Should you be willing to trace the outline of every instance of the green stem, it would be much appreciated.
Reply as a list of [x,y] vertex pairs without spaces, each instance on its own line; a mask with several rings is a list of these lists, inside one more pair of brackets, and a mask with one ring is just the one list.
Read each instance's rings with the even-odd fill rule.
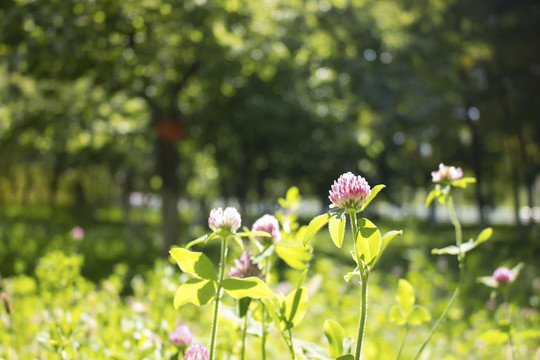
[[414,358],[414,360],[418,359],[428,343],[435,332],[445,319],[447,315],[449,310],[458,296],[459,292],[460,292],[461,284],[459,284],[457,288],[455,290],[451,298],[443,312],[441,316],[437,321],[434,326],[431,330],[428,336],[424,342]]
[[356,347],[355,360],[360,360],[361,353],[363,340],[365,331],[365,327],[367,314],[367,300],[368,284],[368,280],[369,272],[366,272],[362,277],[361,285],[362,289],[362,293],[361,312],[359,324],[358,328],[357,341]]
[[458,248],[458,259],[460,272],[461,282],[464,278],[464,255],[461,248],[463,236],[462,238],[462,230],[461,225],[456,215],[452,196],[449,194],[447,202],[450,214],[451,219],[455,229],[456,239],[456,245]]
[[368,282],[369,271],[363,267],[361,270],[362,263],[356,247],[356,240],[358,236],[358,228],[357,217],[356,213],[349,213],[351,221],[351,225],[353,240],[354,249],[356,256],[356,261],[360,272],[361,280],[361,290],[362,294],[361,303],[360,315],[356,345],[355,360],[360,360],[361,353],[365,329],[367,313],[367,304]]
[[213,360],[215,357],[215,349],[219,316],[219,309],[221,300],[222,292],[222,282],[224,275],[225,264],[226,260],[227,238],[221,240],[221,252],[219,274],[217,285],[217,289],[215,299],[213,318],[211,333],[210,347],[209,354],[209,360]]
[[401,356],[402,351],[405,343],[408,332],[408,327],[406,322],[405,325],[405,332],[402,341],[400,345],[396,359],[397,360],[399,360]]
[[[266,360],[266,339],[267,335],[266,326],[266,313],[265,306],[261,301],[262,307],[262,342],[261,346],[262,356],[262,360]],[[270,267],[269,259],[267,258],[263,261],[265,262],[264,267],[264,281],[267,282],[268,278],[268,274]]]
[[245,358],[246,338],[248,323],[248,313],[246,313],[244,317],[244,321],[242,339],[241,358],[241,360],[244,360]]
[[291,356],[291,360],[295,360],[296,359],[295,356],[293,341],[292,332],[290,328],[288,330],[289,339],[288,346],[289,344],[289,349]]
[[462,230],[461,225],[456,215],[452,197],[449,193],[447,203],[452,223],[454,225],[456,237],[456,245],[458,248],[458,258],[460,273],[459,283],[441,316],[437,321],[426,339],[422,344],[414,359],[414,360],[418,359],[435,332],[446,318],[449,311],[460,292],[465,278],[465,270],[464,255],[461,248],[462,240]]
[[509,306],[510,306],[508,293],[508,289],[505,289],[503,292],[504,299],[506,303],[506,312],[508,324],[508,342],[510,346],[511,352],[511,359],[513,360],[516,358],[514,352],[513,342],[511,334],[511,327],[512,323]]

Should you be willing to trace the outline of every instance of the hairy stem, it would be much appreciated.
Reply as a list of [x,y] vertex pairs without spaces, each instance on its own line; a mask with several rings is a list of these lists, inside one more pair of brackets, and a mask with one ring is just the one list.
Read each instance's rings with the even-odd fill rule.
[[219,275],[217,285],[217,289],[214,301],[215,301],[214,307],[213,320],[212,324],[210,345],[209,356],[209,360],[213,360],[215,357],[215,349],[217,333],[219,317],[219,309],[221,300],[222,292],[222,282],[224,275],[225,264],[226,260],[227,238],[221,240],[221,253],[220,260]]
[[367,302],[368,284],[368,280],[369,272],[366,272],[362,277],[361,285],[362,289],[361,312],[358,330],[356,348],[355,356],[355,360],[360,360],[361,353],[364,335],[365,331],[365,327],[367,315]]
[[359,229],[358,228],[358,222],[356,213],[349,213],[351,221],[351,225],[353,240],[354,249],[357,263],[361,278],[361,294],[362,292],[361,301],[360,317],[359,321],[356,345],[355,360],[360,360],[361,353],[365,329],[367,314],[367,303],[368,285],[368,281],[369,271],[363,267],[362,261],[356,247],[356,240],[358,236]]

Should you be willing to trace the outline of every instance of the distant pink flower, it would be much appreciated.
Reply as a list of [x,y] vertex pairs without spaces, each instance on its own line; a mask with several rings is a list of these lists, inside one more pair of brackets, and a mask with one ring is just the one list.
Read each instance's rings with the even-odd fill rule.
[[431,173],[433,182],[436,183],[442,182],[446,180],[451,181],[455,181],[461,179],[463,176],[463,170],[459,167],[457,168],[453,166],[447,166],[442,163],[439,166],[439,170]]
[[84,237],[84,230],[79,226],[75,226],[70,232],[70,236],[75,240],[79,241],[83,239]]
[[192,344],[194,340],[194,336],[189,327],[183,323],[179,323],[179,324],[175,329],[169,336],[169,341],[174,345],[178,347],[186,347]]
[[257,236],[256,239],[264,245],[266,245],[277,242],[281,239],[281,234],[278,220],[272,215],[267,214],[256,220],[252,227],[252,231],[263,231],[269,233],[272,237],[267,237]]
[[185,353],[185,355],[184,360],[208,360],[209,358],[209,350],[206,348],[201,344],[193,344]]
[[502,285],[510,283],[514,281],[514,275],[510,269],[505,267],[501,267],[497,269],[496,269],[493,274],[493,279],[500,285]]
[[235,266],[231,270],[229,274],[230,277],[244,278],[249,277],[258,277],[262,279],[263,275],[261,271],[256,264],[252,263],[252,252],[247,253],[244,251],[239,259],[234,259]]
[[234,233],[241,225],[241,217],[239,213],[236,208],[232,207],[228,207],[223,211],[222,208],[212,209],[208,221],[209,226],[214,232],[220,229],[224,230],[228,230]]
[[359,211],[367,198],[369,197],[371,190],[369,185],[363,176],[357,176],[350,172],[347,172],[339,177],[339,179],[334,182],[329,193],[329,199],[331,202],[330,208],[336,208]]

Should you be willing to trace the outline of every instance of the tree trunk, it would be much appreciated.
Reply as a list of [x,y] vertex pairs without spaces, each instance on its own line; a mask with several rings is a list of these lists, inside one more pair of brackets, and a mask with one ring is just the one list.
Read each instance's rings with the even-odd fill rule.
[[179,153],[176,144],[165,140],[158,137],[156,141],[156,154],[157,172],[162,181],[162,186],[160,191],[162,203],[161,209],[162,223],[162,230],[164,253],[167,253],[171,246],[177,243],[179,230],[179,215],[178,211],[179,189],[179,182],[177,170],[179,163]]
[[481,136],[475,123],[471,119],[467,117],[467,123],[470,129],[472,136],[472,142],[471,146],[472,154],[472,165],[476,180],[475,194],[477,205],[479,224],[481,229],[488,227],[488,219],[485,211],[486,207],[486,203],[484,195],[482,164],[482,149]]

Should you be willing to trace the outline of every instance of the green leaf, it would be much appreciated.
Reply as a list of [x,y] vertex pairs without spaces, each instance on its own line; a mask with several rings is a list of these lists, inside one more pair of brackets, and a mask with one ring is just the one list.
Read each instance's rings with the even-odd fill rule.
[[437,187],[432,190],[431,190],[426,199],[425,206],[427,209],[434,199],[439,197],[441,193],[440,189]]
[[369,264],[372,259],[376,257],[379,253],[381,248],[382,243],[380,231],[377,228],[372,222],[364,218],[360,220],[358,236],[356,240],[356,251],[358,252],[358,256],[363,259],[365,264]]
[[410,312],[415,302],[415,298],[414,289],[412,285],[408,281],[404,279],[399,279],[398,286],[396,294],[396,298],[402,311],[405,316]]
[[354,356],[351,354],[346,354],[341,356],[340,356],[335,359],[336,360],[354,360]]
[[382,189],[386,187],[385,185],[379,184],[381,185],[376,185],[375,187],[371,189],[370,195],[368,197],[365,201],[363,205],[361,210],[363,211],[369,204],[377,195]]
[[378,262],[391,240],[395,238],[396,236],[404,234],[402,230],[397,231],[395,230],[389,232],[382,236],[381,241],[382,242],[381,249],[379,253],[375,259],[373,266]]
[[275,245],[273,244],[269,246],[268,246],[265,250],[257,255],[257,256],[252,258],[252,262],[255,264],[259,264],[260,263],[265,259],[273,254],[275,249]]
[[214,268],[211,262],[203,253],[199,252],[192,252],[188,250],[181,248],[174,248],[170,250],[171,256],[175,259],[179,266],[182,271],[189,273],[194,276],[198,278],[205,279],[209,279],[217,281],[217,273]]
[[300,195],[298,187],[294,186],[287,190],[286,197],[287,202],[291,205],[297,203],[300,199]]
[[326,349],[320,346],[310,342],[295,339],[294,342],[295,347],[300,346],[302,350],[302,359],[307,359],[328,360],[333,360],[329,357],[328,357]]
[[477,278],[477,282],[481,283],[489,287],[494,288],[498,288],[498,284],[496,280],[491,276],[483,276],[485,277],[481,277]]
[[242,237],[258,236],[259,237],[270,237],[272,236],[268,233],[263,231],[248,231],[246,232],[236,233],[237,236]]
[[475,181],[477,180],[473,177],[465,177],[458,180],[456,180],[451,182],[451,185],[462,188],[466,188],[468,184],[477,182]]
[[205,279],[191,279],[179,287],[175,295],[174,300],[174,308],[177,309],[183,305],[187,303],[192,303],[198,306],[207,305],[215,295],[216,289],[214,281],[209,280]]
[[326,320],[324,324],[324,332],[326,337],[328,341],[328,353],[331,358],[335,358],[339,356],[343,353],[343,345],[344,331],[342,327],[336,322],[332,320]]
[[425,307],[417,305],[414,305],[409,313],[408,312],[407,318],[407,322],[413,325],[419,325],[425,322],[427,322],[431,321],[431,316],[429,312]]
[[518,263],[515,267],[514,266],[511,270],[513,274],[514,278],[514,279],[518,279],[517,278],[521,270],[524,266],[524,263],[520,262],[522,263]]
[[521,339],[527,340],[528,339],[535,339],[540,337],[540,330],[536,330],[531,329],[527,330],[526,330],[518,332],[515,335],[516,338]]
[[227,278],[222,281],[222,286],[225,291],[234,298],[239,299],[244,297],[248,297],[256,299],[260,299],[266,297],[272,297],[273,293],[266,283],[260,279],[255,277],[249,277],[247,278]]
[[346,221],[346,217],[345,216],[340,220],[338,220],[332,217],[329,222],[329,230],[332,240],[337,247],[340,248],[342,247],[343,240],[345,232]]
[[252,299],[248,297],[245,297],[238,300],[238,305],[239,317],[241,318],[247,315],[248,310]]
[[393,305],[390,311],[389,317],[389,321],[398,324],[396,325],[401,325],[405,324],[406,320],[402,312],[398,306],[397,305]]
[[308,271],[308,269],[306,269],[302,271],[298,280],[296,288],[301,288],[302,286]]
[[242,241],[241,237],[240,237],[236,234],[232,234],[234,235],[230,235],[229,239],[231,238],[235,240],[238,245],[239,245],[242,250],[244,249],[243,241]]
[[204,235],[204,236],[198,238],[188,243],[185,248],[188,249],[198,244],[203,243],[208,240],[207,239],[208,235]]
[[306,288],[302,287],[291,292],[285,299],[282,305],[283,313],[282,319],[284,324],[284,329],[289,329],[295,327],[303,318],[306,312],[308,300],[308,294]]
[[304,246],[308,243],[313,236],[331,219],[331,216],[327,214],[323,214],[318,216],[311,220],[306,230],[303,241]]
[[348,283],[352,277],[356,275],[360,276],[360,272],[358,267],[354,270],[355,271],[349,272],[344,276],[345,281]]
[[481,231],[481,232],[476,239],[476,244],[478,245],[490,239],[493,233],[493,229],[490,227],[489,227],[485,229]]
[[262,301],[267,311],[270,315],[274,321],[275,326],[279,329],[281,325],[281,321],[277,312],[276,311],[276,307],[279,308],[281,307],[281,302],[278,298],[276,301],[278,302],[277,306],[275,301],[269,298],[263,298]]
[[479,336],[480,339],[485,341],[487,344],[498,345],[505,343],[508,339],[508,334],[504,332],[502,332],[498,330],[490,330],[483,333]]
[[311,246],[306,246],[289,244],[285,244],[280,242],[275,245],[275,251],[278,256],[291,267],[295,269],[301,270],[307,268],[307,264],[308,264],[312,257]]

